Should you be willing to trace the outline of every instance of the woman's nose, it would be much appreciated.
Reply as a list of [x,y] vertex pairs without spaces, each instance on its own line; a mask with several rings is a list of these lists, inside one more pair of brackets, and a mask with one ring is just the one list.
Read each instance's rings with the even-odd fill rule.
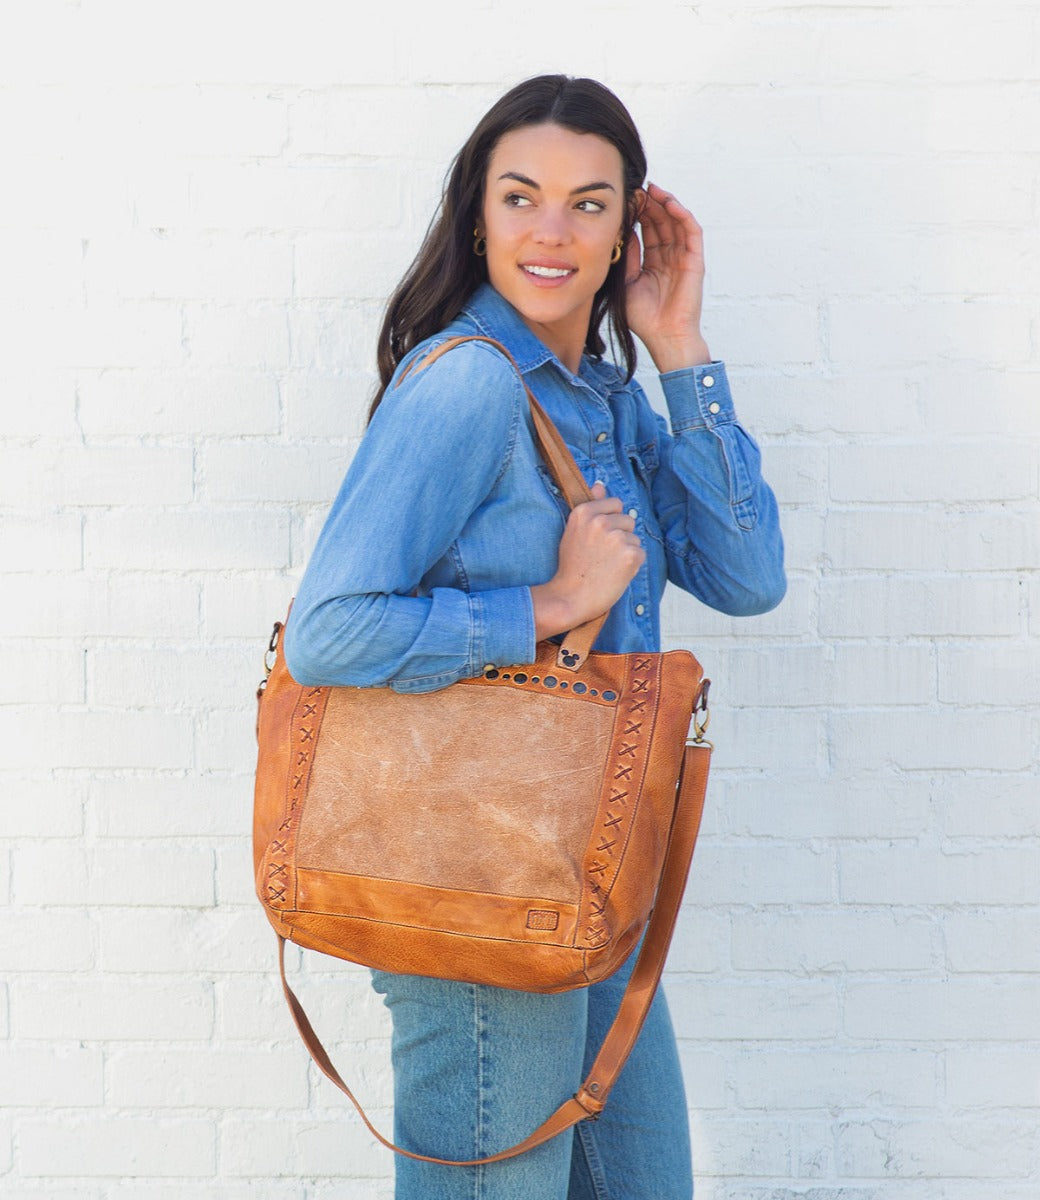
[[565,213],[546,208],[539,214],[540,218],[534,231],[536,240],[546,244],[558,244],[566,242],[570,236],[569,224]]

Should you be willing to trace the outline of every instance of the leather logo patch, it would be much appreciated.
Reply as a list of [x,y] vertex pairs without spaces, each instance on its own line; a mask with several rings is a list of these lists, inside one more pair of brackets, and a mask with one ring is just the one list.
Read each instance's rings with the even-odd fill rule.
[[559,922],[559,915],[556,911],[544,910],[528,910],[526,926],[532,930],[553,931],[557,929]]

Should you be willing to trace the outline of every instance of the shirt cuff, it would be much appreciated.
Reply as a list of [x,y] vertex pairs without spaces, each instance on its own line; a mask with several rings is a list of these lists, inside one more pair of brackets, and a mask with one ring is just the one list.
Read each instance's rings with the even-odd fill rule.
[[475,635],[472,675],[481,674],[487,667],[530,663],[535,658],[534,615],[530,587],[521,586],[469,593]]
[[736,421],[735,412],[724,361],[715,361],[672,371],[659,375],[669,412],[673,433],[679,433],[685,430],[711,428],[718,424]]

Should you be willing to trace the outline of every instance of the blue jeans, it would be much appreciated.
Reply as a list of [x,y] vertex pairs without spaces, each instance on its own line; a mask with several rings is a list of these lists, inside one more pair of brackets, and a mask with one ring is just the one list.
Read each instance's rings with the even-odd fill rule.
[[[392,1013],[395,1086],[395,1140],[403,1147],[444,1158],[467,1159],[490,1155],[523,1139],[578,1088],[612,1020],[635,959],[634,953],[616,975],[591,987],[549,996],[420,977],[373,972],[373,983]],[[487,1166],[447,1167],[396,1157],[396,1200],[691,1200],[693,1187],[686,1103],[674,1035],[663,992],[659,989],[642,1032],[598,1122],[588,1121],[520,1157]]]

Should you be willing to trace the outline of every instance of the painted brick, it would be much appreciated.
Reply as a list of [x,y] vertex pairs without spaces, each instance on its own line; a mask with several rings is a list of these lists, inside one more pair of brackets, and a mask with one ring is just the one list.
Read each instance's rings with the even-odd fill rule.
[[210,1120],[157,1120],[151,1117],[106,1117],[86,1119],[26,1119],[19,1123],[18,1162],[20,1172],[26,1176],[108,1176],[125,1177],[162,1175],[168,1177],[203,1177],[211,1175],[215,1168],[215,1128]]
[[[672,973],[712,973],[725,970],[729,960],[729,931],[727,922],[720,913],[708,911],[704,906],[693,903],[682,910],[669,952],[666,969]],[[695,871],[699,871],[701,865],[699,859]]]
[[0,555],[7,571],[77,571],[82,564],[82,518],[76,513],[48,514],[44,523],[37,517],[5,516],[0,534]]
[[91,702],[100,707],[117,706],[132,697],[136,706],[161,708],[206,707],[220,694],[245,697],[255,688],[258,671],[256,648],[246,645],[228,649],[192,645],[188,648],[101,648],[87,653]]
[[721,811],[725,832],[731,836],[806,839],[902,838],[919,836],[931,828],[931,790],[928,781],[886,771],[871,775],[859,770],[853,778],[838,776],[823,780],[793,772],[781,779],[724,781],[716,775],[710,785],[711,805]]
[[237,501],[328,502],[337,490],[352,456],[353,445],[270,445],[250,443],[214,443],[202,453],[199,469],[201,492],[205,501],[219,504]]
[[848,844],[839,850],[842,899],[850,903],[991,905],[1035,903],[1037,859],[1032,848],[1024,846],[978,846],[970,848],[900,843],[882,846]]
[[948,965],[953,971],[992,974],[1007,972],[1027,972],[1040,975],[1040,913],[990,907],[978,913],[951,912],[946,915],[944,921]]
[[703,981],[690,975],[672,980],[669,989],[670,1007],[677,1034],[681,1038],[704,1040],[758,1039],[782,1041],[829,1038],[838,1032],[838,995],[828,982],[734,982],[723,979]]
[[1023,1045],[1008,1049],[994,1046],[976,1049],[950,1047],[945,1053],[946,1100],[955,1109],[972,1110],[987,1109],[1040,1108],[1040,1053],[1034,1048]]
[[1002,653],[994,653],[993,648],[979,645],[952,645],[944,647],[939,653],[939,701],[969,705],[990,705],[1028,709],[1040,700],[1040,645],[1032,641],[1002,645]]
[[393,230],[402,218],[399,192],[400,168],[388,170],[385,163],[317,164],[294,163],[214,166],[194,176],[192,191],[192,219],[197,228],[210,229],[274,231],[321,230],[340,232],[347,226],[356,230]]
[[960,976],[944,980],[901,979],[897,987],[895,977],[879,982],[849,982],[843,1000],[845,1032],[853,1038],[892,1042],[939,1043],[949,1040],[976,1042],[1031,1040],[1035,1033],[1035,1013],[1040,1002],[1040,983],[1029,977],[1019,979],[979,978]]
[[104,837],[147,838],[240,836],[252,823],[253,775],[222,775],[218,777],[193,773],[180,775],[154,775],[145,781],[139,778],[116,776],[93,781],[89,805],[99,834]]
[[72,641],[43,643],[36,641],[32,646],[21,642],[0,643],[0,658],[5,666],[0,676],[0,704],[37,703],[68,704],[82,703],[85,699],[84,692],[83,652],[78,644]]
[[[5,917],[4,969],[11,972],[72,972],[88,970],[94,965],[95,955],[92,919],[87,912],[71,907],[64,909],[10,909]],[[13,853],[19,856],[15,869],[19,874],[26,868],[20,857],[20,849]],[[83,898],[78,889],[73,896],[73,903]],[[56,898],[53,903],[61,904],[60,898]]]
[[189,976],[200,971],[211,977],[231,973],[272,971],[275,965],[275,940],[258,906],[247,912],[216,912],[208,910],[172,909],[121,909],[97,913],[96,920],[99,932],[99,967],[106,973],[166,973]]
[[293,293],[293,250],[287,240],[269,238],[257,239],[228,234],[203,234],[154,228],[137,230],[124,235],[92,238],[84,261],[90,294],[100,296],[194,300],[201,296],[218,300],[288,299]]
[[187,716],[134,711],[116,712],[83,711],[50,713],[39,706],[0,709],[0,741],[9,747],[7,767],[133,768],[183,767],[191,763],[192,723]]
[[792,1109],[831,1108],[844,1111],[873,1109],[880,1105],[899,1108],[930,1108],[936,1105],[939,1055],[920,1051],[863,1051],[807,1049],[797,1051],[751,1048],[734,1055],[731,1075],[738,1104],[743,1108],[782,1111]]
[[224,570],[238,568],[273,568],[285,561],[288,547],[288,524],[281,513],[230,509],[200,511],[133,508],[88,514],[84,538],[87,565],[94,568],[117,569],[121,566],[153,570]]
[[820,631],[825,637],[1010,636],[1019,632],[1021,597],[1016,580],[1003,577],[985,578],[962,576],[953,581],[943,576],[921,578],[887,575],[883,577],[858,576],[822,580],[820,588]]
[[944,833],[952,837],[1000,837],[1023,838],[1040,836],[1040,805],[1036,804],[1037,790],[1035,773],[1030,770],[1016,775],[1007,772],[991,775],[952,776],[943,779],[937,790],[937,806],[942,816]]
[[893,706],[934,702],[936,669],[932,647],[926,644],[798,645],[782,644],[724,651],[717,654],[720,699],[739,708],[764,703],[782,703],[785,707],[814,706],[833,708],[868,705],[880,702]]
[[180,576],[126,571],[112,577],[94,573],[65,576],[61,589],[55,589],[51,580],[9,575],[3,578],[6,635],[24,637],[181,637],[194,635],[198,630],[199,584]]
[[0,772],[0,817],[5,838],[16,839],[44,836],[53,837],[76,837],[83,832],[84,795],[82,785],[78,782],[48,778],[29,778],[20,770]]
[[373,360],[372,364],[354,371],[327,375],[304,369],[289,371],[282,377],[281,390],[285,408],[286,431],[293,438],[308,438],[359,439],[365,428],[367,409],[375,393],[378,381]]
[[257,683],[262,676],[263,654],[268,644],[275,620],[283,622],[296,586],[283,572],[242,570],[241,571],[213,573],[204,578],[202,596],[202,631],[207,638],[227,638],[246,639],[252,644]]
[[251,1049],[238,1048],[223,1051],[169,1050],[157,1049],[112,1051],[106,1064],[107,1100],[117,1108],[217,1108],[222,1109],[267,1108],[289,1109],[305,1107],[308,1098],[307,1057],[295,1050]]
[[904,508],[891,510],[879,507],[868,510],[837,510],[827,513],[825,540],[827,553],[833,567],[844,570],[971,571],[999,571],[1020,569],[1040,558],[1040,532],[1034,511],[1024,508],[1019,511],[1002,506],[998,509],[949,513]]
[[732,845],[706,841],[697,850],[696,868],[686,894],[691,904],[738,904],[752,902],[756,904],[818,904],[834,900],[835,856],[833,850],[813,845],[808,846],[744,843]]
[[909,770],[940,769],[1026,769],[1032,760],[1035,741],[1029,714],[1015,712],[992,714],[982,710],[944,712],[913,712],[896,721],[891,714],[871,713],[853,714],[836,718],[833,723],[833,753],[835,763],[842,769],[897,767]]
[[103,1060],[100,1050],[76,1045],[55,1045],[44,1048],[33,1046],[0,1046],[0,1102],[5,1106],[40,1109],[101,1106],[104,1097]]
[[288,326],[284,307],[273,302],[241,302],[222,304],[185,303],[184,308],[185,343],[191,366],[195,369],[244,367],[250,369],[277,370],[288,365],[290,348]]
[[11,989],[11,1026],[14,1037],[28,1039],[68,1039],[88,1041],[157,1041],[206,1040],[211,1036],[213,1021],[212,991],[208,985],[190,979],[158,982],[143,976],[134,982],[134,1003],[126,1004],[127,987],[125,979],[96,979],[71,976],[62,979],[40,980],[34,977],[15,981]]
[[158,846],[153,843],[108,844],[87,849],[64,841],[45,840],[21,845],[16,851],[14,866],[14,889],[17,902],[24,905],[74,905],[77,900],[88,905],[138,905],[145,907],[178,903],[187,907],[207,907],[214,901],[212,852],[204,846]]
[[829,350],[832,357],[850,366],[869,365],[876,358],[878,344],[885,346],[885,357],[890,364],[918,368],[932,359],[954,360],[966,355],[975,362],[1022,364],[1030,360],[1030,322],[1028,305],[987,298],[973,302],[958,300],[919,300],[912,306],[887,300],[835,300],[829,303]]
[[695,1111],[726,1108],[728,1103],[727,1079],[728,1063],[724,1054],[694,1048],[687,1041],[679,1040],[679,1051],[688,1102]]
[[933,440],[916,444],[865,446],[839,446],[831,449],[829,471],[831,498],[839,502],[915,503],[947,500],[954,496],[961,502],[1022,500],[1036,496],[1036,457],[1029,446],[997,441],[976,441],[962,445]]
[[744,971],[795,971],[809,976],[825,972],[934,970],[941,962],[940,931],[935,922],[925,917],[885,912],[799,908],[791,912],[736,913],[732,918],[733,966]]
[[727,1118],[707,1113],[695,1126],[692,1138],[694,1160],[705,1175],[737,1175],[741,1177],[788,1176],[791,1168],[791,1143],[790,1128],[786,1121],[774,1119]]
[[844,1172],[858,1177],[934,1177],[939,1171],[966,1177],[1023,1179],[1031,1174],[1035,1163],[1035,1148],[1040,1126],[1036,1121],[1021,1123],[973,1120],[947,1120],[925,1121],[899,1124],[879,1121],[843,1124],[837,1131],[838,1160]]
[[233,368],[188,369],[162,372],[133,369],[81,372],[79,392],[79,418],[85,434],[94,437],[139,436],[143,427],[158,436],[272,435],[279,431],[279,402],[277,381],[272,374],[250,366]]

